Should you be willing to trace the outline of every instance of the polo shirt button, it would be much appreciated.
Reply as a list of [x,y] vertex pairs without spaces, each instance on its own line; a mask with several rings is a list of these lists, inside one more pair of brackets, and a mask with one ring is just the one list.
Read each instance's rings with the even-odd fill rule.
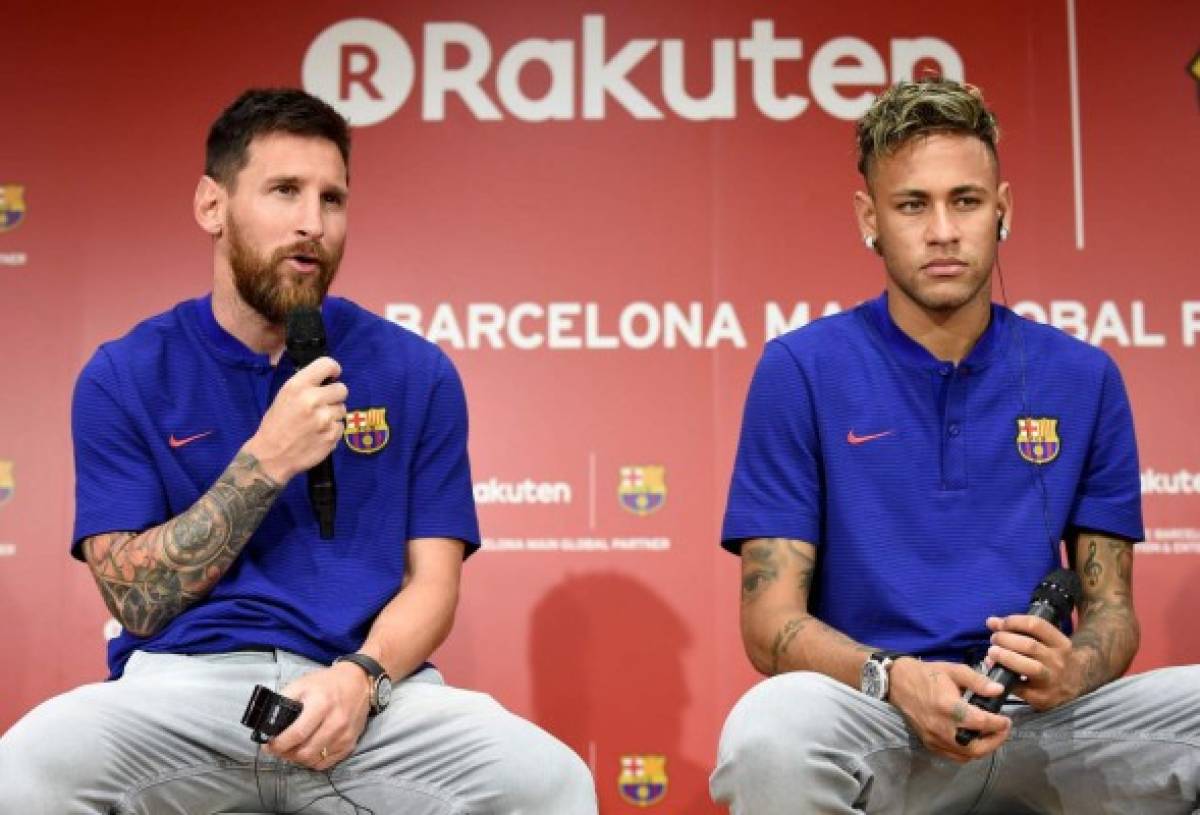
[[939,370],[940,375],[944,377],[949,375],[952,369],[951,366],[942,366]]
[[957,424],[950,424],[948,427],[948,433],[951,437],[955,437],[959,435],[960,430],[960,426]]

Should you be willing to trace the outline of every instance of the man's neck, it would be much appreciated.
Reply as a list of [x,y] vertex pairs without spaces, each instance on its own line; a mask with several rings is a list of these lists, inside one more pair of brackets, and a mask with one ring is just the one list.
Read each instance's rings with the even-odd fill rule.
[[894,291],[889,286],[888,309],[893,322],[908,336],[923,347],[939,360],[959,364],[971,351],[988,326],[991,314],[990,299],[990,288],[985,286],[973,300],[954,310],[936,311],[925,309],[902,294]]
[[230,272],[222,275],[219,271],[214,277],[212,304],[214,317],[219,325],[253,352],[267,355],[273,364],[277,363],[284,350],[286,337],[284,326],[272,324],[246,304],[237,291]]

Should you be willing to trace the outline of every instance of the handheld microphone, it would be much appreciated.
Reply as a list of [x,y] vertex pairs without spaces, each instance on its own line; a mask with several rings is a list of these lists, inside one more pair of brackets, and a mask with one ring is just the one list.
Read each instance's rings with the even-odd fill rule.
[[[1068,569],[1058,569],[1045,577],[1035,590],[1027,614],[1043,619],[1056,626],[1069,617],[1082,594],[1082,585],[1077,573]],[[964,694],[964,701],[990,713],[995,713],[1000,709],[1019,676],[1002,665],[994,665],[987,675],[988,679],[1003,685],[1003,692],[995,697],[978,696],[971,690]],[[956,742],[964,747],[979,735],[978,731],[959,728],[956,733]]]
[[[286,348],[288,356],[298,370],[327,354],[326,335],[320,311],[314,308],[302,307],[293,310],[288,314],[286,330]],[[318,522],[321,539],[328,540],[333,539],[336,504],[336,488],[331,454],[309,470],[307,484],[309,500]]]

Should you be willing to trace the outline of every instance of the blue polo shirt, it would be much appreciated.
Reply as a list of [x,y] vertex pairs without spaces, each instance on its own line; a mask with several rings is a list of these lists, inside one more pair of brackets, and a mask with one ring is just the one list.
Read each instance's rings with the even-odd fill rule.
[[750,386],[722,534],[723,546],[737,554],[744,539],[763,537],[797,538],[817,546],[817,562],[810,602],[810,613],[861,642],[936,659],[961,660],[987,646],[986,617],[1025,612],[1038,581],[1060,564],[1060,540],[1073,529],[1089,529],[1136,541],[1143,538],[1138,460],[1129,402],[1117,367],[1104,352],[1052,328],[1026,320],[994,304],[989,325],[969,355],[958,366],[940,361],[894,325],[884,296],[769,341]]
[[[344,299],[330,297],[322,307],[330,354],[341,364],[348,395],[347,434],[333,452],[338,498],[334,540],[321,540],[302,474],[289,482],[233,564],[208,595],[180,613],[157,634],[144,639],[125,632],[108,644],[111,676],[119,677],[131,650],[182,653],[214,653],[249,647],[277,647],[326,663],[361,646],[376,615],[402,586],[407,540],[422,537],[460,538],[472,552],[479,543],[467,450],[467,410],[462,385],[451,362],[438,347]],[[179,516],[209,490],[257,428],[280,387],[296,371],[286,356],[275,366],[219,327],[207,295],[143,322],[123,338],[102,345],[86,365],[75,387],[72,420],[76,473],[76,515],[72,555],[82,560],[80,540],[103,532],[144,530]]]

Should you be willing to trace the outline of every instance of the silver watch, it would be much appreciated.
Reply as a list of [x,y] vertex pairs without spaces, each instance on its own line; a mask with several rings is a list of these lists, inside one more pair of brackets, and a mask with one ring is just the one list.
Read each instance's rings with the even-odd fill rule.
[[902,653],[891,651],[877,651],[869,656],[862,666],[860,677],[860,689],[864,694],[881,701],[887,701],[890,687],[890,669],[896,660],[907,655]]

